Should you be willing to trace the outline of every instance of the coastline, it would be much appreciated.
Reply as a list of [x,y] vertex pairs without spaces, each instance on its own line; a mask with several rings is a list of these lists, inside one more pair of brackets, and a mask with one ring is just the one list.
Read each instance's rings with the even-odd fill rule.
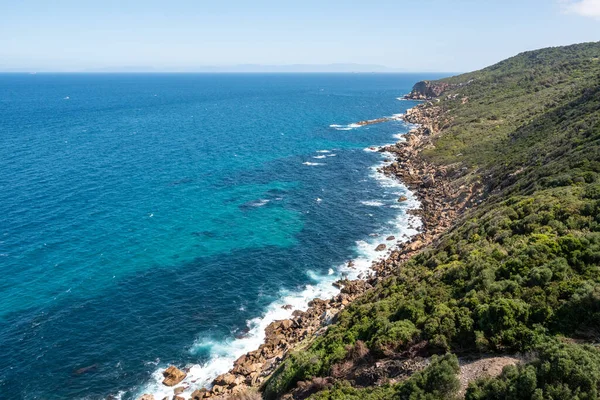
[[[469,206],[474,197],[473,188],[466,190],[464,185],[458,188],[451,184],[451,173],[445,169],[436,168],[421,157],[421,151],[431,145],[431,140],[439,130],[440,110],[420,104],[410,109],[403,116],[396,117],[416,126],[404,135],[405,139],[394,144],[370,149],[391,156],[393,160],[386,160],[376,172],[405,185],[418,200],[419,207],[410,208],[407,213],[420,221],[420,230],[403,242],[398,242],[386,256],[378,261],[373,261],[367,276],[352,280],[342,279],[331,283],[338,293],[325,300],[316,298],[309,302],[307,311],[294,310],[290,318],[272,321],[264,330],[264,339],[258,348],[244,354],[236,360],[229,371],[216,377],[213,381],[210,389],[198,389],[189,394],[190,387],[177,386],[185,377],[185,372],[176,369],[176,375],[183,378],[174,378],[174,399],[179,400],[185,399],[226,398],[235,393],[257,390],[279,366],[289,352],[309,344],[311,339],[321,334],[333,322],[338,314],[362,294],[399,268],[409,259],[431,243],[443,232],[450,228],[461,209]],[[156,398],[150,395],[143,395],[141,399],[147,400]],[[381,118],[372,121],[385,122],[390,118]],[[292,305],[283,305],[284,309],[291,310]],[[409,200],[403,196],[397,201],[402,202]],[[354,268],[351,260],[347,268]],[[382,251],[388,247],[382,242]],[[392,235],[387,240],[397,240]]]

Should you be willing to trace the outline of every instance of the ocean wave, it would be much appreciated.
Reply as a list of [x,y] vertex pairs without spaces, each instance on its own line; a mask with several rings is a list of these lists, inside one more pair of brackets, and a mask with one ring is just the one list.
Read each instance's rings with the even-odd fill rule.
[[318,156],[314,156],[311,158],[318,159],[323,159],[327,157],[326,155],[320,155]]
[[379,207],[384,205],[385,204],[380,201],[371,200],[367,201],[361,201],[361,204],[368,206],[370,206]]
[[315,152],[320,153],[329,153],[332,151],[328,150],[318,150]]
[[[313,283],[305,285],[303,289],[298,291],[281,290],[277,300],[270,304],[261,316],[247,321],[247,333],[239,337],[219,340],[209,337],[199,338],[192,346],[190,353],[209,352],[210,358],[206,363],[188,366],[189,371],[185,380],[178,385],[187,388],[179,396],[188,399],[194,390],[203,387],[208,387],[217,376],[230,370],[235,360],[244,354],[256,349],[264,342],[266,327],[274,321],[291,318],[294,310],[307,310],[309,301],[315,298],[328,299],[338,294],[340,290],[332,285],[336,281],[345,277],[349,279],[365,278],[372,273],[372,263],[381,260],[399,243],[418,233],[422,223],[418,217],[405,212],[409,209],[420,208],[420,203],[404,184],[392,177],[385,176],[377,170],[386,164],[385,161],[371,168],[370,175],[379,185],[395,195],[407,196],[407,200],[401,204],[393,204],[399,210],[396,216],[366,238],[355,242],[355,257],[352,262],[334,266],[328,270],[326,275],[312,271],[305,272]],[[162,371],[168,366],[164,364],[153,373],[149,382],[136,393],[136,398],[145,393],[153,394],[155,398],[173,397],[173,388],[162,385]],[[388,252],[376,251],[377,246],[382,243],[387,236],[395,236],[398,242],[387,242]],[[384,153],[382,157],[391,159],[393,155]]]
[[254,208],[261,207],[269,203],[272,200],[266,199],[260,199],[256,200],[250,201],[239,206],[242,209]]
[[332,124],[328,127],[338,130],[342,131],[346,131],[358,128],[362,127],[360,126],[362,125],[355,123],[350,123],[352,124],[342,125],[336,124]]
[[328,154],[327,157],[333,157],[337,156],[337,154]]
[[318,163],[308,162],[309,161],[302,163],[304,165],[311,166],[326,165],[323,163]]

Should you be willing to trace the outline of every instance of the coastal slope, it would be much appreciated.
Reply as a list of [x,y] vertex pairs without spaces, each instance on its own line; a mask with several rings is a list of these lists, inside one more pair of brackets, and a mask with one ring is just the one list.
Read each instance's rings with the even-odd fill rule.
[[402,142],[384,149],[398,156],[383,172],[396,175],[414,189],[422,200],[423,232],[376,267],[379,276],[370,280],[363,293],[337,315],[332,323],[291,352],[261,387],[263,398],[359,399],[408,398],[445,399],[464,396],[468,399],[505,398],[597,398],[600,387],[600,351],[596,346],[600,336],[600,43],[588,43],[522,53],[485,69],[437,81],[418,83],[408,97],[427,101],[408,112],[404,120],[420,125]]

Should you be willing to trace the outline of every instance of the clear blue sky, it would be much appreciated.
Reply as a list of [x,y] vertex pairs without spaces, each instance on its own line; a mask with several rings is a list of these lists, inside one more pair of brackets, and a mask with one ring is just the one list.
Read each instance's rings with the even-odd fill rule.
[[37,70],[74,71],[99,68],[115,68],[135,66],[150,66],[162,71],[206,65],[261,64],[314,64],[347,63],[374,64],[414,71],[466,71],[480,68],[525,50],[579,42],[600,40],[600,0],[410,0],[331,1],[327,0],[274,1],[266,0],[174,0],[166,1],[144,0],[97,1],[77,0],[0,0],[0,71],[18,68]]

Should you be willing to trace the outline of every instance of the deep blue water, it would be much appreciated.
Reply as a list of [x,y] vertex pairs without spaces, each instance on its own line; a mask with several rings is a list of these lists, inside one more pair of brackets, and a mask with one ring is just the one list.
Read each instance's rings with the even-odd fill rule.
[[110,394],[130,398],[152,387],[157,371],[169,364],[205,366],[197,376],[208,376],[229,362],[227,355],[250,344],[234,340],[236,335],[260,324],[260,318],[277,311],[280,301],[297,301],[323,290],[339,273],[346,260],[359,256],[374,241],[373,234],[401,228],[392,224],[405,212],[396,201],[400,189],[374,178],[373,167],[382,161],[381,154],[363,149],[396,141],[395,136],[409,129],[400,120],[352,129],[350,123],[404,112],[415,103],[397,100],[418,80],[437,77],[424,74],[261,75],[159,74],[155,75],[83,74],[6,75],[0,75],[0,398],[104,398]]

